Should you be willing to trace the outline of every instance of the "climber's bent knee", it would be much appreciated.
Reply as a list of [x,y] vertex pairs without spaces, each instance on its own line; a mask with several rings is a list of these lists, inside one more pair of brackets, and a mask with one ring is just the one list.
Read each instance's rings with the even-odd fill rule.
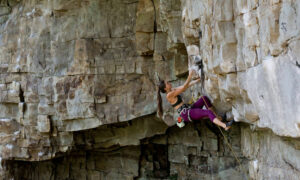
[[208,116],[212,123],[213,121],[214,123],[214,121],[216,117],[212,111],[210,110],[208,110]]

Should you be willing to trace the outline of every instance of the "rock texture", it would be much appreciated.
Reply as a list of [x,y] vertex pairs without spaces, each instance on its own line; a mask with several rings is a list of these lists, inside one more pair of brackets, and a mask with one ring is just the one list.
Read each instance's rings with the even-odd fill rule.
[[[231,179],[240,179],[249,177],[253,179],[298,179],[300,171],[299,161],[300,113],[300,63],[299,56],[300,2],[296,0],[189,0],[86,0],[54,1],[38,0],[0,0],[0,154],[2,162],[1,177],[20,179],[156,179],[163,178],[186,179],[228,179],[231,173]],[[194,68],[195,55],[203,60],[205,79],[203,88],[200,84],[194,86],[184,94],[185,102],[191,102],[202,94],[209,96],[219,113],[232,115],[235,121],[246,123],[241,126],[237,124],[228,135],[230,142],[239,157],[246,172],[242,171],[217,130],[202,122],[189,125],[183,129],[173,128],[175,113],[163,96],[164,113],[163,122],[155,117],[156,109],[156,90],[157,76],[172,82],[173,86],[182,85],[189,68]]]
[[300,10],[298,1],[245,1],[233,0],[227,1],[183,1],[182,19],[183,23],[182,27],[184,40],[187,47],[194,44],[200,46],[200,53],[205,63],[205,69],[207,77],[206,84],[206,91],[212,98],[214,102],[223,108],[223,111],[231,111],[237,121],[242,121],[257,125],[258,127],[269,128],[276,134],[282,136],[299,137],[300,133],[299,126],[300,119],[299,102],[299,89],[300,79],[298,78],[300,73],[297,52],[298,52],[297,45],[299,42],[299,23]]
[[[46,161],[41,162],[7,161],[5,167],[11,171],[6,177],[16,179],[29,179],[36,180],[43,179],[47,180],[58,179],[81,179],[85,180],[110,179],[204,179],[241,179],[245,178],[234,156],[227,146],[219,131],[211,124],[204,121],[193,124],[189,124],[186,128],[182,129],[175,127],[170,128],[167,132],[163,131],[168,127],[159,121],[152,121],[146,120],[134,120],[129,122],[116,125],[108,125],[88,131],[78,132],[74,133],[75,148],[72,154]],[[235,126],[234,130],[226,134],[242,164],[242,168],[248,167],[248,160],[242,155],[241,148],[241,130],[239,126]],[[156,126],[162,127],[162,132],[154,132],[158,135],[153,136],[153,132],[135,131],[137,128],[141,129],[141,123],[148,127],[148,122],[152,122]]]
[[241,141],[242,145],[243,153],[249,160],[249,174],[251,179],[299,179],[300,172],[299,165],[300,152],[299,139],[288,138],[284,137],[280,137],[275,135],[269,130],[265,130],[253,131],[247,127],[243,127],[241,131]]
[[[55,157],[55,153],[67,151],[71,147],[73,132],[98,127],[104,124],[120,122],[151,114],[155,111],[155,103],[153,93],[155,89],[149,71],[154,63],[146,58],[138,56],[135,43],[135,20],[137,4],[135,1],[108,1],[71,1],[67,2],[57,1],[50,2],[44,1],[28,3],[21,1],[13,6],[9,1],[7,6],[12,10],[6,21],[2,23],[1,36],[1,105],[3,110],[1,116],[6,124],[16,123],[21,127],[15,131],[10,131],[3,136],[16,136],[3,143],[3,147],[9,144],[14,148],[13,152],[20,152],[15,154],[3,153],[2,158],[11,158],[39,160]],[[59,142],[52,148],[52,140]]]

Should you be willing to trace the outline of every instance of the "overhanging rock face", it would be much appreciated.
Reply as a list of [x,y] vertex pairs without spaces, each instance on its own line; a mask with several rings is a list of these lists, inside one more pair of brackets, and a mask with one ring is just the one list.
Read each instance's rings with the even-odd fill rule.
[[[237,162],[233,153],[227,146],[222,136],[216,128],[205,121],[200,121],[188,125],[184,128],[172,127],[166,131],[167,126],[163,122],[159,121],[153,115],[143,119],[138,119],[128,122],[102,126],[92,130],[74,132],[74,147],[72,153],[62,156],[58,156],[51,160],[37,162],[15,161],[5,161],[5,167],[11,172],[6,174],[6,178],[39,180],[40,179],[75,179],[82,180],[89,179],[93,180],[104,179],[183,179],[187,178],[196,179],[226,178],[242,179],[248,176],[243,173],[240,168],[247,168],[248,163],[248,159],[243,156],[241,150],[241,130],[240,126],[236,125],[233,130],[226,134],[236,154],[240,161],[241,165]],[[147,127],[151,127],[151,131],[147,130]]]
[[[281,136],[299,137],[300,133],[299,124],[300,120],[299,101],[300,103],[299,90],[300,78],[299,61],[298,57],[299,53],[298,47],[299,43],[299,23],[300,10],[298,1],[247,1],[232,0],[228,1],[191,1],[183,2],[182,18],[183,22],[182,28],[186,46],[196,44],[200,49],[200,53],[205,63],[205,68],[207,77],[206,84],[206,92],[213,100],[215,104],[222,106],[224,111],[231,111],[237,121],[242,121],[250,123],[263,128],[270,128],[275,133]],[[195,43],[196,38],[200,40]]]
[[[114,146],[130,146],[139,158],[145,155],[139,149],[147,145],[140,142],[153,136],[170,133],[167,126],[174,126],[174,111],[163,96],[164,113],[163,123],[156,118],[156,90],[157,76],[170,81],[174,87],[183,83],[189,67],[193,66],[190,55],[200,55],[203,61],[205,77],[203,92],[200,84],[194,86],[183,95],[186,102],[198,98],[200,94],[209,96],[219,113],[231,113],[235,120],[249,124],[252,130],[247,127],[241,129],[241,147],[236,149],[242,152],[251,162],[244,161],[250,177],[254,179],[295,178],[299,175],[299,166],[289,155],[274,150],[273,154],[282,157],[277,162],[267,158],[270,147],[284,147],[299,161],[299,146],[295,138],[300,138],[300,50],[300,1],[224,0],[193,0],[189,1],[173,0],[96,0],[82,1],[78,0],[64,1],[57,0],[47,1],[1,0],[0,5],[0,156],[3,161],[9,161],[12,168],[15,160],[34,161],[50,160],[74,151],[82,155],[86,150],[93,151],[98,148],[114,151]],[[204,161],[195,155],[193,148],[187,148],[194,158],[180,159],[186,155],[183,146],[173,145],[179,154],[180,162],[190,167],[198,163],[209,164],[209,158]],[[157,173],[180,174],[180,177],[188,177],[193,173],[186,168],[184,172],[177,168],[161,164],[164,170]],[[105,127],[112,124],[122,127],[125,122],[132,129],[112,131]],[[135,169],[129,177],[142,177],[142,170]],[[90,141],[78,140],[78,134],[85,134],[82,139],[92,136],[98,137]],[[163,147],[173,148],[172,142],[165,142]],[[218,157],[211,148],[208,157]],[[96,173],[95,178],[99,176],[106,178],[111,176]],[[167,157],[174,152],[165,149]],[[268,143],[271,139],[275,141],[275,146]],[[153,153],[157,149],[154,144],[151,148]],[[214,169],[214,173],[219,173],[220,169]],[[8,171],[3,170],[2,174],[7,175]],[[201,149],[202,145],[194,145]],[[235,171],[239,177],[241,172]],[[156,167],[151,170],[155,172]]]

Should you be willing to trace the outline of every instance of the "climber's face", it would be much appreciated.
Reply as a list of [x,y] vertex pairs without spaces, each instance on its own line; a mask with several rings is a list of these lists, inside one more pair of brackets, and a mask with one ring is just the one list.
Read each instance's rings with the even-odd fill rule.
[[169,81],[165,81],[165,89],[166,91],[170,91],[172,88],[172,86],[170,82]]

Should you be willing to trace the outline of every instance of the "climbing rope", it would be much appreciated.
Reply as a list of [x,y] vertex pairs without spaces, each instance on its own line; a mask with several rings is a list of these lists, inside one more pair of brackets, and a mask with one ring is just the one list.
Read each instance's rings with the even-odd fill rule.
[[[229,142],[227,138],[220,127],[218,126],[217,126],[219,129],[222,135],[223,136],[226,143],[229,148],[233,154],[236,160],[239,164],[239,167],[241,171],[243,171],[245,178],[248,179],[246,175],[247,173],[247,171],[242,167],[241,162],[237,156],[235,152]],[[208,107],[209,107],[206,102],[204,98],[203,99],[203,95],[201,98],[202,98],[207,108]],[[216,113],[212,110],[212,111],[216,117],[218,117]],[[194,101],[195,103],[195,100]]]
[[235,158],[239,164],[240,170],[243,171],[245,177],[247,180],[246,173],[247,175],[247,171],[242,167],[241,162],[237,156],[235,152],[232,147],[228,141],[227,137],[225,136],[222,130],[219,126],[217,126],[219,129],[224,138],[226,143],[232,152]]

